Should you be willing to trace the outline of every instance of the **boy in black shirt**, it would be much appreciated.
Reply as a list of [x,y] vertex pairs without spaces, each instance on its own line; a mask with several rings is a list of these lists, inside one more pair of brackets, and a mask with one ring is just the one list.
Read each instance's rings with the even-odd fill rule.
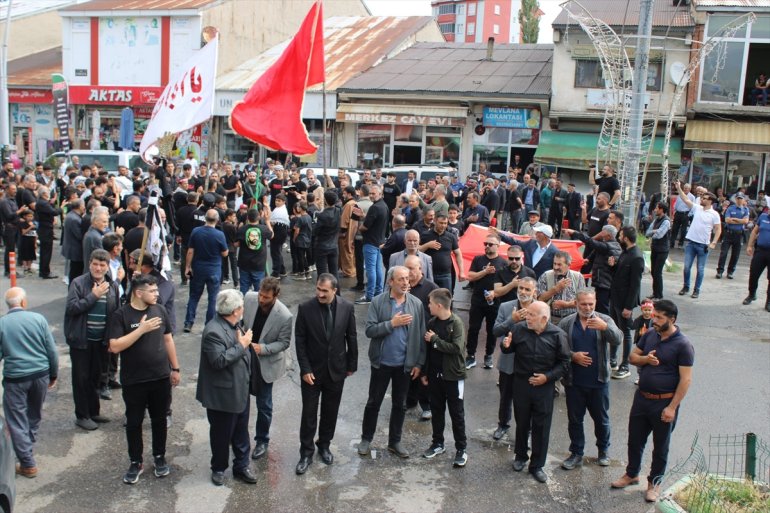
[[127,484],[135,484],[143,471],[143,450],[142,427],[145,411],[149,412],[152,429],[152,440],[155,477],[166,477],[171,471],[165,459],[167,431],[167,412],[172,386],[178,385],[181,376],[170,324],[165,308],[157,304],[158,294],[157,282],[154,276],[137,273],[131,282],[131,301],[116,311],[110,323],[109,350],[114,353],[121,353],[120,380],[123,386],[122,390],[126,411],[126,434],[131,465],[122,480]]
[[466,445],[467,441],[464,418],[464,382],[466,374],[464,358],[465,348],[464,327],[460,318],[451,311],[452,294],[446,289],[435,289],[429,293],[429,307],[432,317],[427,324],[427,331],[424,338],[429,347],[425,368],[421,377],[423,384],[428,385],[432,415],[432,445],[424,452],[423,457],[430,459],[445,452],[444,442],[445,410],[448,406],[456,449],[456,455],[452,465],[463,468],[467,461]]

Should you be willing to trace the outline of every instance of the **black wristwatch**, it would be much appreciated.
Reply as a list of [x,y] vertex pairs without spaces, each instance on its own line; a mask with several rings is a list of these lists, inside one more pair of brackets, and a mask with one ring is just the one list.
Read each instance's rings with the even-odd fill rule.
[[174,372],[181,373],[180,368],[171,368],[171,371]]

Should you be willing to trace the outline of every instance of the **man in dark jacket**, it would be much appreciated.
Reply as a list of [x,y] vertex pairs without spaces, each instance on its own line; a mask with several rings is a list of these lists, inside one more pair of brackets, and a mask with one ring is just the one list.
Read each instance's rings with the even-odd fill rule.
[[16,200],[17,187],[14,183],[10,183],[6,188],[5,193],[5,197],[0,200],[0,217],[3,227],[4,263],[5,278],[10,275],[9,259],[9,254],[16,251],[17,241],[19,233],[18,227],[19,213],[23,210],[18,207]]
[[40,187],[38,192],[39,196],[36,206],[35,212],[38,223],[38,240],[40,252],[39,276],[44,279],[54,279],[59,277],[50,273],[50,264],[53,248],[53,228],[55,218],[61,215],[61,209],[54,207],[50,202],[50,190],[45,187]]
[[392,232],[381,247],[380,251],[382,255],[382,260],[386,270],[388,269],[391,255],[404,250],[405,246],[406,221],[403,215],[399,214],[393,217],[392,223]]
[[199,195],[194,192],[187,193],[187,204],[181,207],[175,211],[177,230],[177,243],[181,244],[180,259],[180,270],[182,278],[181,283],[183,285],[187,284],[186,265],[186,257],[189,246],[189,239],[192,232],[196,225],[194,216],[196,212]]
[[325,208],[315,216],[313,231],[313,255],[315,259],[318,274],[330,273],[339,280],[339,246],[338,242],[340,222],[342,213],[341,208],[336,205],[338,197],[333,191],[324,191]]
[[591,268],[592,275],[591,284],[596,291],[597,301],[596,310],[601,313],[610,315],[610,289],[612,285],[614,270],[609,264],[610,257],[618,259],[622,251],[619,243],[616,238],[618,229],[612,225],[606,225],[593,238],[579,231],[563,230],[566,235],[583,242],[586,246],[586,252],[590,251],[593,256]]
[[83,249],[82,240],[83,236],[82,225],[82,217],[85,212],[85,206],[83,200],[79,199],[74,199],[69,204],[69,211],[65,217],[62,232],[62,243],[61,254],[65,259],[69,260],[69,268],[68,281],[71,285],[75,278],[83,274]]
[[70,281],[64,320],[64,331],[67,343],[70,347],[70,356],[72,364],[72,384],[77,426],[89,431],[97,429],[99,423],[110,422],[107,418],[100,415],[99,389],[102,370],[108,365],[109,354],[107,348],[107,330],[113,314],[120,307],[118,283],[110,279],[109,270],[110,254],[102,249],[95,249],[91,254],[89,262],[89,272]]
[[[623,333],[623,358],[619,367],[612,375],[612,379],[624,379],[630,375],[629,366],[629,356],[632,341],[631,326],[633,319],[633,311],[640,303],[640,292],[641,280],[644,269],[644,258],[640,249],[636,246],[637,232],[633,226],[624,226],[620,232],[619,241],[624,250],[615,263],[615,271],[610,294],[610,313],[613,319]],[[611,352],[611,363],[614,368],[617,363],[617,346]]]

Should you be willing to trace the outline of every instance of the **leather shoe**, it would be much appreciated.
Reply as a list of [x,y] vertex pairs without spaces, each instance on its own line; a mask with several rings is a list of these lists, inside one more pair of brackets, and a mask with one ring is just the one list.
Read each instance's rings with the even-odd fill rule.
[[499,440],[503,438],[506,434],[510,428],[498,427],[495,431],[493,435],[493,439],[495,440]]
[[51,279],[55,279],[59,278],[59,276],[54,274],[50,274],[46,276],[41,276],[42,279],[50,280]]
[[109,423],[112,420],[102,415],[96,415],[91,417],[91,420],[99,424]]
[[649,482],[647,489],[645,493],[645,500],[648,502],[656,502],[660,495],[660,485],[656,486]]
[[748,295],[743,301],[742,303],[743,305],[747,305],[751,304],[755,299],[756,301],[756,296],[752,295]]
[[405,459],[409,458],[409,453],[401,446],[400,442],[396,442],[388,445],[388,451],[394,454],[400,458]]
[[233,478],[247,484],[257,484],[257,478],[249,467],[247,467],[238,471],[233,471]]
[[222,486],[224,483],[224,472],[218,471],[212,471],[211,478],[212,483],[217,486]]
[[572,453],[568,458],[564,460],[562,464],[562,468],[566,470],[571,470],[577,467],[582,466],[583,462],[582,456],[574,453]]
[[329,448],[319,448],[318,452],[321,460],[324,464],[329,465],[333,464],[334,457]]
[[312,457],[302,456],[295,469],[296,475],[302,475],[306,473],[309,467],[312,462]]
[[362,456],[366,456],[370,455],[370,441],[362,439],[358,446],[357,450],[358,454]]
[[255,460],[262,458],[266,454],[267,450],[267,444],[260,442],[255,445],[255,446],[251,456],[252,459]]
[[18,463],[15,468],[15,472],[16,474],[30,479],[36,477],[38,473],[37,467],[23,467]]
[[639,484],[640,480],[638,476],[633,478],[628,476],[626,473],[621,478],[611,483],[611,487],[617,489],[622,489],[627,487],[633,485]]
[[514,471],[519,472],[523,470],[528,460],[524,459],[514,459],[512,466]]
[[534,479],[541,483],[546,483],[548,479],[546,474],[545,473],[542,469],[543,468],[540,468],[536,469],[530,470],[530,474],[534,477]]
[[89,418],[82,419],[78,418],[75,422],[76,425],[81,428],[88,431],[92,431],[98,429],[98,424]]

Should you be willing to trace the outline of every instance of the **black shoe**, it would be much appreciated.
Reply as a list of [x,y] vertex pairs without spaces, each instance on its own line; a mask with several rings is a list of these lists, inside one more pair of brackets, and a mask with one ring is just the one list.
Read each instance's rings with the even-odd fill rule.
[[688,293],[689,291],[689,287],[684,286],[678,293],[678,295],[682,296]]
[[456,451],[456,455],[453,461],[453,467],[463,467],[466,465],[468,457],[466,452],[463,448]]
[[396,442],[387,446],[388,451],[394,454],[400,458],[405,459],[409,458],[410,454],[401,446],[400,442]]
[[118,381],[114,380],[110,380],[108,384],[108,387],[111,389],[120,389],[123,387],[122,386]]
[[534,477],[534,479],[541,483],[546,483],[548,479],[547,476],[544,471],[540,468],[536,469],[530,470],[530,474]]
[[519,472],[523,470],[527,463],[527,459],[514,459],[513,464],[512,462],[512,467],[514,471]]
[[756,301],[756,296],[750,294],[744,299],[742,303],[743,305],[747,305],[751,304],[755,299]]
[[485,355],[484,360],[484,369],[492,369],[493,367],[493,356],[491,355]]
[[233,471],[233,478],[247,484],[257,484],[257,477],[253,473],[249,467],[244,468],[238,471]]
[[261,442],[257,442],[251,455],[252,460],[257,460],[261,458],[266,455],[267,449],[267,444]]
[[597,464],[600,466],[604,466],[605,467],[610,465],[610,459],[606,451],[599,451],[597,460]]
[[509,430],[509,428],[499,427],[494,431],[493,438],[495,440],[499,440],[503,438]]
[[185,322],[183,330],[185,333],[189,333],[191,332],[192,324],[186,323]]
[[224,483],[224,472],[220,471],[212,471],[211,478],[212,483],[217,486],[222,486]]
[[110,419],[104,416],[100,415],[95,415],[91,417],[92,421],[100,424],[109,423]]
[[729,273],[728,271],[727,278],[727,279],[732,280],[734,279],[734,273]]
[[334,457],[329,448],[319,448],[318,452],[321,460],[324,464],[328,465],[332,465],[334,461]]
[[359,455],[364,456],[369,456],[370,454],[370,441],[362,439],[357,448],[357,451]]
[[441,444],[437,443],[433,443],[423,454],[423,458],[431,459],[445,452],[445,447]]
[[618,363],[616,359],[611,358],[610,361],[610,366],[611,370],[617,370],[618,368]]
[[164,455],[159,455],[154,457],[154,475],[159,478],[160,478],[170,475],[170,468],[167,463]]
[[139,477],[143,472],[143,466],[142,462],[131,462],[130,466],[123,478],[123,482],[127,484],[134,484],[138,482]]
[[696,299],[699,297],[699,291],[698,289],[694,289],[691,295],[691,298]]
[[98,429],[98,424],[90,418],[86,418],[82,419],[78,418],[75,422],[76,425],[81,428],[88,431],[92,431]]
[[766,302],[765,306],[765,310],[768,312],[770,312],[770,300]]
[[312,457],[302,456],[295,469],[296,475],[302,475],[306,473],[309,467],[312,462]]
[[716,274],[715,278],[718,279],[722,279],[723,275],[723,273],[718,271]]
[[45,280],[55,279],[59,278],[59,276],[54,274],[50,274],[46,276],[40,276],[41,279],[47,279]]
[[476,366],[477,364],[475,356],[468,356],[465,361],[465,363],[466,369],[470,369]]
[[577,467],[582,466],[583,462],[582,456],[574,453],[572,453],[569,457],[562,462],[562,468],[566,470],[571,470]]

